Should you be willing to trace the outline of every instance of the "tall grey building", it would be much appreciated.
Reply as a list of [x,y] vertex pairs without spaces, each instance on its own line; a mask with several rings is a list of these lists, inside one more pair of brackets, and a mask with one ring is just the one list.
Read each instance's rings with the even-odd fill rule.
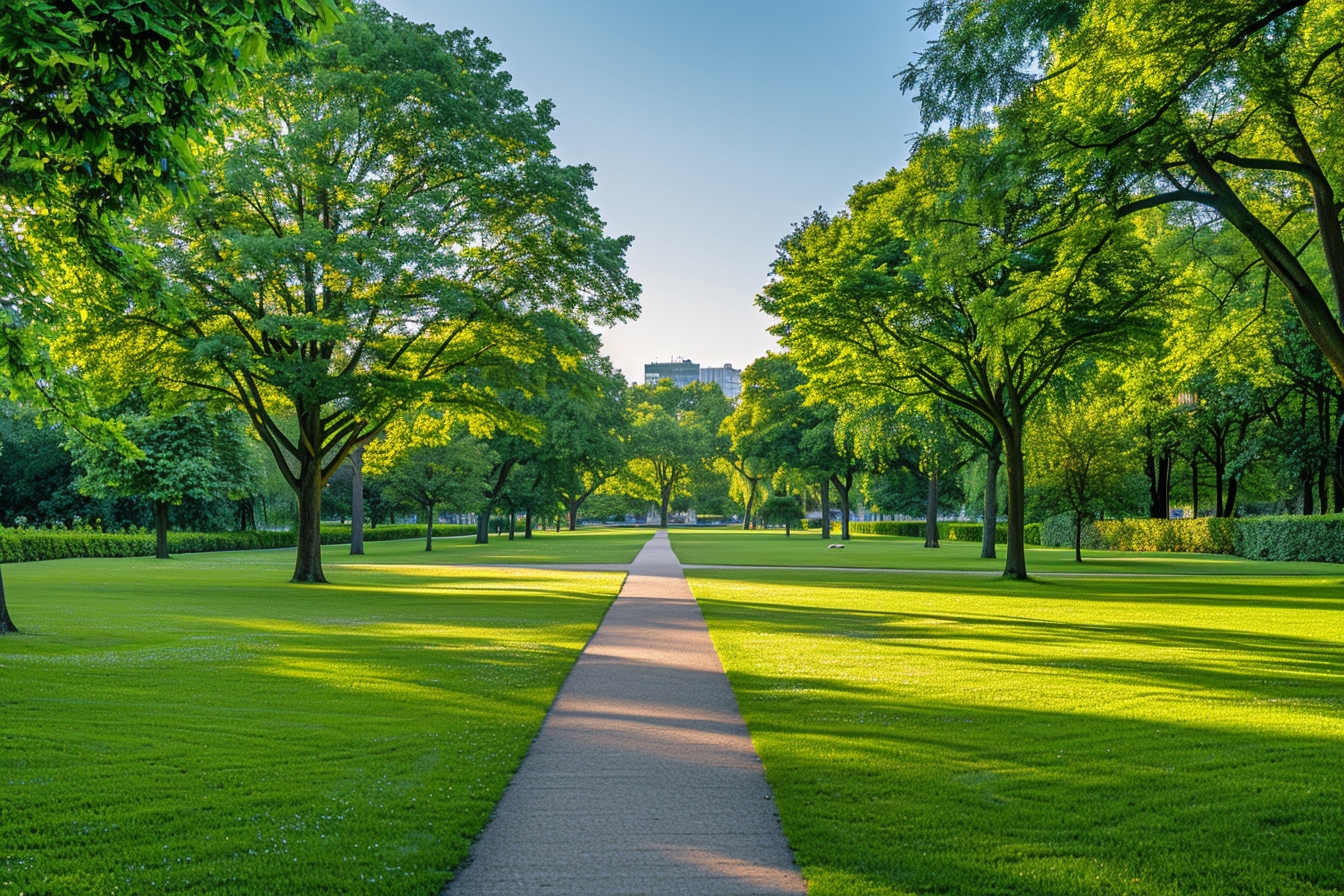
[[705,383],[717,383],[725,396],[731,399],[737,398],[741,393],[741,371],[734,369],[731,364],[725,364],[721,367],[700,367],[699,372],[699,381]]
[[663,379],[671,380],[676,387],[684,387],[694,382],[717,383],[725,396],[731,399],[737,398],[741,393],[741,372],[730,364],[726,364],[721,367],[702,367],[694,362],[686,359],[674,359],[668,362],[646,364],[644,368],[644,381],[646,385],[655,385]]

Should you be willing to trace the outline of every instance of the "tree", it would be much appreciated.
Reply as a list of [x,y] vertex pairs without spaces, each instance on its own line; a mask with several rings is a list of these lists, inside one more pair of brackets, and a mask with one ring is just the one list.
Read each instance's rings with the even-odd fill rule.
[[338,0],[292,3],[285,0],[95,0],[74,4],[29,0],[9,0],[0,10],[0,233],[0,291],[11,297],[31,292],[36,285],[25,242],[13,236],[55,220],[70,226],[87,252],[116,263],[100,218],[153,195],[193,193],[198,167],[195,152],[216,122],[222,103],[235,95],[237,88],[273,60],[288,56],[316,32],[330,30],[342,11]]
[[635,497],[656,502],[660,513],[660,526],[666,528],[672,498],[687,493],[693,465],[712,463],[720,449],[719,433],[731,407],[716,384],[693,383],[685,387],[677,387],[664,380],[654,386],[636,385],[627,390],[626,400],[631,418],[628,462],[615,487]]
[[256,473],[250,466],[252,455],[237,413],[214,414],[202,403],[195,403],[170,416],[137,415],[124,420],[126,436],[136,449],[134,453],[92,443],[81,443],[76,454],[85,471],[81,486],[92,494],[144,498],[152,502],[156,539],[156,557],[168,559],[169,508],[182,503],[185,499],[221,497],[250,488]]
[[1056,374],[1091,353],[1120,352],[1134,329],[1147,321],[1163,284],[1134,228],[1105,215],[1084,215],[1058,172],[1004,135],[982,128],[924,139],[906,168],[856,190],[844,215],[812,217],[785,240],[759,305],[781,321],[774,329],[812,381],[857,406],[929,394],[983,420],[1002,437],[1008,484],[1008,538],[1005,576],[1025,578],[1023,430],[1030,407]]
[[1081,535],[1084,522],[1096,518],[1097,513],[1129,503],[1136,490],[1132,456],[1126,445],[1129,411],[1122,403],[1089,389],[1079,400],[1068,402],[1057,400],[1048,404],[1046,411],[1030,431],[1030,450],[1034,462],[1032,478],[1045,504],[1069,512],[1073,518],[1075,558],[1081,564]]
[[917,89],[926,126],[947,119],[957,124],[993,113],[1023,130],[1070,169],[1080,191],[1126,215],[1164,206],[1218,219],[1243,236],[1268,272],[1283,285],[1305,329],[1344,384],[1344,239],[1337,198],[1344,172],[1323,149],[1338,144],[1344,101],[1344,47],[1339,5],[1325,0],[1126,0],[926,0],[914,17],[920,27],[942,26],[937,38],[904,75],[903,87]]
[[140,219],[137,230],[151,239],[168,282],[164,290],[137,297],[131,309],[115,300],[90,308],[88,363],[97,368],[99,351],[123,367],[193,393],[225,397],[244,409],[298,500],[298,545],[294,582],[323,582],[320,536],[322,486],[356,448],[369,443],[394,417],[429,405],[487,417],[501,412],[481,378],[527,380],[527,365],[548,353],[546,313],[608,323],[634,315],[638,288],[626,275],[624,257],[629,238],[609,239],[586,195],[593,185],[592,169],[559,164],[549,134],[555,125],[549,102],[530,106],[499,66],[502,58],[465,30],[443,34],[364,4],[311,53],[255,80],[229,116],[227,133],[203,167],[210,195],[186,210]]
[[618,473],[625,463],[628,423],[622,404],[626,386],[624,378],[613,369],[609,360],[597,354],[595,348],[584,358],[583,375],[562,390],[541,410],[539,418],[544,430],[537,462],[545,476],[547,486],[564,504],[569,530],[576,530],[580,511],[589,497],[609,479]]
[[790,536],[792,527],[796,527],[802,516],[802,507],[799,499],[796,495],[776,494],[764,502],[760,512],[763,520],[768,524],[783,525],[786,537]]
[[434,517],[439,507],[449,503],[464,509],[478,506],[485,489],[485,478],[491,465],[488,449],[478,440],[465,433],[443,442],[417,445],[400,455],[383,476],[386,491],[392,499],[415,507],[424,514],[426,522],[425,551],[432,551]]

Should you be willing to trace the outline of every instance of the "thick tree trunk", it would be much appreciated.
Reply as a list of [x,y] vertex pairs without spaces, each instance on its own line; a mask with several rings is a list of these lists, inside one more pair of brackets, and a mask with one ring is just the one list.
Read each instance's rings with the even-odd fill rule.
[[[577,526],[579,506],[578,502],[572,499],[567,499],[567,509],[568,527],[570,531],[576,531]],[[559,527],[557,524],[557,531],[559,531]]]
[[529,540],[532,536],[532,512],[530,508],[525,511],[525,521],[524,538]]
[[8,612],[2,573],[0,576],[0,635],[20,632]]
[[426,515],[426,535],[425,552],[433,551],[433,533],[434,511],[433,505],[428,505],[424,508]]
[[926,508],[926,531],[925,548],[939,548],[938,517],[938,474],[935,469],[928,475],[928,482]]
[[1314,471],[1308,470],[1304,472],[1301,480],[1302,490],[1302,514],[1309,517],[1315,513],[1314,496]]
[[1007,512],[1008,535],[1006,549],[1005,577],[1022,580],[1027,578],[1024,535],[1025,523],[1024,507],[1025,499],[1025,480],[1024,461],[1020,433],[1010,432],[1004,436],[1004,446],[1008,489]]
[[838,476],[831,476],[831,482],[836,486],[841,502],[841,540],[850,540],[849,528],[850,514],[849,486],[839,480]]
[[1170,519],[1170,512],[1171,475],[1173,464],[1173,454],[1171,448],[1165,448],[1159,459],[1158,469],[1159,477],[1159,501],[1160,519]]
[[353,451],[351,456],[352,474],[351,523],[351,537],[350,554],[355,555],[364,555],[364,512],[363,489],[363,445]]
[[155,525],[156,539],[156,559],[169,559],[167,535],[168,529],[168,504],[163,501],[155,501],[153,508],[153,517]]
[[321,492],[320,461],[316,459],[305,459],[300,475],[296,494],[298,506],[297,523],[298,534],[295,571],[291,581],[295,583],[314,584],[326,584],[322,565],[321,546]]
[[660,528],[668,528],[668,522],[671,485],[661,487],[661,492],[660,497],[661,501],[660,506]]
[[996,429],[987,456],[982,535],[981,559],[996,559],[996,543],[998,508],[997,482],[1001,463],[1002,439]]
[[823,540],[829,540],[831,536],[831,522],[830,483],[829,478],[824,478],[821,484],[821,493],[820,497],[821,509],[821,536]]
[[1074,534],[1075,562],[1082,563],[1081,550],[1082,514],[1074,513]]
[[476,539],[475,544],[487,544],[489,539],[489,528],[490,508],[486,508],[478,514]]
[[743,527],[744,530],[750,530],[755,498],[755,490],[753,485],[748,494],[744,510]]

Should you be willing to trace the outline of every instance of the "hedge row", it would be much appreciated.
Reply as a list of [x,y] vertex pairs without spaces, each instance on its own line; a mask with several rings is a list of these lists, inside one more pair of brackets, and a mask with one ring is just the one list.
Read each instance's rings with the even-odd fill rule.
[[[1175,520],[1155,519],[1106,520],[1086,523],[1082,531],[1082,548],[1093,550],[1150,551],[1226,554],[1262,560],[1335,562],[1344,564],[1344,515],[1252,517],[1231,519],[1208,517]],[[1043,523],[1043,543],[1050,546],[1073,547],[1072,516],[1063,513]]]
[[[152,533],[106,533],[86,531],[16,529],[0,529],[0,562],[5,563],[77,558],[154,556],[157,541]],[[297,535],[291,531],[255,531],[207,533],[169,532],[168,539],[170,553],[188,553],[294,547]],[[379,541],[423,537],[425,527],[417,525],[393,525],[365,529],[365,541]],[[323,544],[341,544],[350,542],[350,526],[322,526]],[[435,527],[436,537],[474,534],[475,526],[440,525]]]
[[[926,526],[925,521],[872,521],[872,522],[851,522],[850,529],[853,534],[869,534],[916,538],[925,538]],[[939,539],[981,542],[983,528],[981,523],[938,522]],[[1025,544],[1041,544],[1041,525],[1033,523],[1025,526]],[[1000,522],[996,526],[995,537],[996,543],[1003,544],[1007,543],[1007,524]]]

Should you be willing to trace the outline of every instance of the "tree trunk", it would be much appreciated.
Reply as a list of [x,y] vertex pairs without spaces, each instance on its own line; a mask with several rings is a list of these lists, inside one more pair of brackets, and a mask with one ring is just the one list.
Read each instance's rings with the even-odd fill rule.
[[247,531],[256,529],[255,507],[255,497],[246,497],[238,500],[238,527],[239,531]]
[[529,540],[532,536],[532,512],[529,507],[525,512],[525,521],[524,538]]
[[1024,535],[1025,521],[1024,509],[1025,489],[1024,461],[1020,433],[1010,432],[1004,435],[1004,446],[1008,487],[1007,522],[1008,531],[1004,577],[1022,580],[1027,578]]
[[0,635],[12,633],[19,633],[18,627],[14,624],[7,608],[6,598],[2,574],[0,574]]
[[353,451],[351,456],[352,474],[351,527],[351,536],[350,555],[364,555],[364,512],[363,489],[363,445]]
[[154,501],[153,516],[156,534],[156,559],[169,559],[169,554],[167,537],[168,527],[168,504],[164,501]]
[[489,527],[490,509],[488,507],[478,514],[476,539],[475,544],[487,544],[489,539]]
[[847,484],[841,482],[837,476],[831,476],[831,482],[836,486],[841,502],[841,540],[849,540],[850,536],[849,528],[850,516],[849,488]]
[[755,498],[755,486],[753,482],[750,487],[744,509],[743,529],[748,531],[751,527],[751,522]]
[[1075,562],[1082,563],[1081,550],[1082,513],[1074,513],[1074,534]]
[[821,536],[823,540],[829,540],[831,536],[831,516],[830,493],[830,483],[829,478],[824,478],[821,484],[821,493],[820,497],[821,509]]
[[1199,480],[1197,459],[1192,456],[1191,463],[1192,489],[1192,516],[1197,519],[1199,516]]
[[1170,519],[1170,505],[1171,477],[1173,462],[1173,454],[1171,448],[1164,448],[1158,462],[1159,484],[1159,501],[1160,519]]
[[1304,473],[1301,480],[1302,490],[1302,514],[1309,517],[1315,513],[1314,496],[1314,472],[1308,469]]
[[428,505],[424,508],[426,515],[426,535],[425,552],[433,551],[433,533],[434,511],[433,505]]
[[295,570],[291,581],[295,583],[314,584],[326,584],[322,566],[321,543],[321,497],[322,491],[320,458],[305,457],[302,461],[296,494],[298,506],[297,521],[298,532]]
[[[568,499],[567,502],[568,531],[576,531],[577,527],[578,514],[579,506],[578,502],[572,499]],[[556,530],[559,531],[558,525]]]
[[1223,466],[1215,463],[1214,468],[1216,489],[1215,498],[1216,496],[1215,515],[1218,519],[1224,517],[1224,488],[1225,484],[1223,478],[1224,470]]
[[1227,484],[1227,498],[1224,510],[1224,516],[1229,519],[1234,516],[1239,480],[1237,477],[1232,477]]
[[661,486],[660,523],[660,528],[668,528],[668,522],[671,485]]
[[996,545],[998,506],[997,481],[1001,464],[1002,438],[995,429],[987,455],[981,554],[981,559],[996,559]]
[[926,508],[926,531],[925,548],[939,548],[938,517],[938,474],[935,469],[929,473]]

